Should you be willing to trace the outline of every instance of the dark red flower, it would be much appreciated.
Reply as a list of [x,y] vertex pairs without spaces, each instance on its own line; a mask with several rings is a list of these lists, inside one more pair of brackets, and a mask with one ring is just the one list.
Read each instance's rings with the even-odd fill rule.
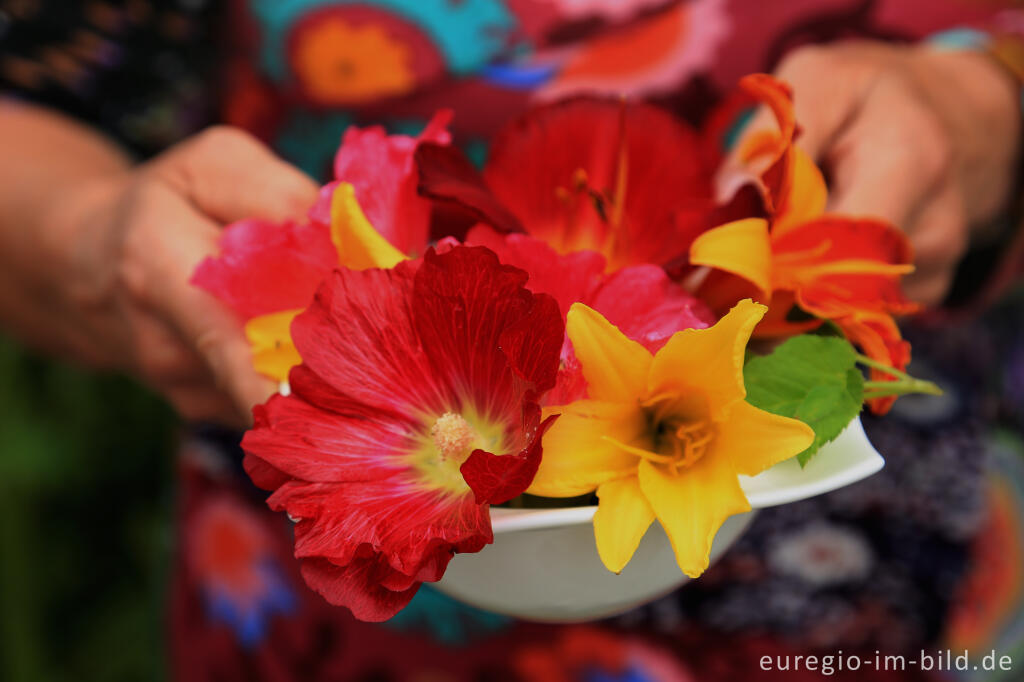
[[710,175],[704,167],[701,146],[694,130],[668,113],[651,105],[608,99],[582,97],[532,108],[496,137],[481,180],[474,178],[464,165],[453,163],[451,151],[440,152],[425,144],[417,154],[423,195],[458,202],[498,229],[513,229],[517,222],[527,234],[543,240],[561,254],[588,249],[603,255],[609,271],[640,263],[664,264],[687,252],[691,240],[705,228],[712,209]]

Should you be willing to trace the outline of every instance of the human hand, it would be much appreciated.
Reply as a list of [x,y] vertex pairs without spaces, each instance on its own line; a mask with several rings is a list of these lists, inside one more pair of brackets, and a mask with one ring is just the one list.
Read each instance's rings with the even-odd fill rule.
[[185,418],[213,420],[238,426],[249,421],[251,405],[266,399],[277,387],[253,371],[249,348],[238,320],[214,298],[189,283],[197,263],[217,250],[216,242],[222,225],[249,216],[277,220],[302,217],[317,197],[317,187],[308,177],[279,159],[254,138],[236,128],[211,128],[133,170],[97,179],[71,189],[49,222],[62,226],[62,239],[52,245],[54,275],[61,288],[54,298],[65,303],[57,313],[64,316],[69,339],[73,333],[76,341],[66,352],[92,365],[128,370],[165,396]]
[[[824,46],[807,46],[794,51],[779,65],[775,75],[793,86],[796,117],[803,131],[797,144],[823,167],[831,185],[828,211],[885,218],[905,231],[915,251],[916,271],[903,281],[908,297],[932,306],[942,301],[972,235],[984,231],[1004,211],[1015,174],[1020,132],[1019,88],[998,64],[983,54],[866,42],[850,42]],[[771,116],[760,113],[747,131],[770,125]]]

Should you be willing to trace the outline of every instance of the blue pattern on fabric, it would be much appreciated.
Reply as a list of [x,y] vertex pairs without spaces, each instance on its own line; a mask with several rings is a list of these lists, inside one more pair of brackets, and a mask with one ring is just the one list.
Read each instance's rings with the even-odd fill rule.
[[255,569],[264,579],[265,591],[249,600],[240,600],[236,596],[212,586],[204,586],[204,602],[208,618],[213,622],[225,624],[232,629],[240,643],[247,648],[252,648],[258,645],[267,634],[271,618],[276,614],[290,615],[297,607],[297,598],[291,586],[282,576],[280,570],[272,560],[264,560]]

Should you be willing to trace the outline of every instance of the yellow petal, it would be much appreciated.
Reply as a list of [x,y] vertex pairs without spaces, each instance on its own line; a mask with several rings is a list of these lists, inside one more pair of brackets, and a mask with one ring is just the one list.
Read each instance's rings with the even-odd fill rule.
[[403,254],[374,229],[366,217],[356,199],[354,187],[349,183],[339,183],[333,195],[331,209],[331,238],[338,252],[340,265],[357,270],[373,268],[392,268],[407,257]]
[[588,396],[593,399],[626,402],[638,400],[645,390],[652,356],[643,346],[627,337],[599,313],[580,303],[574,303],[569,310],[566,329],[588,385]]
[[615,573],[620,573],[632,557],[645,533],[654,519],[654,511],[642,493],[636,475],[604,483],[598,489],[599,506],[593,520],[597,549],[602,562],[607,569]]
[[651,366],[648,389],[650,396],[691,391],[698,392],[706,397],[710,416],[715,417],[733,403],[744,398],[746,394],[743,382],[743,365],[746,346],[752,331],[767,310],[766,306],[745,299],[741,301],[713,327],[701,330],[690,329],[675,333],[656,356]]
[[793,228],[820,216],[824,213],[827,200],[827,188],[821,171],[812,159],[795,145],[792,149],[793,156],[792,179],[789,193],[778,210],[773,220],[771,231],[774,236],[779,236]]
[[604,482],[630,475],[635,475],[638,457],[622,450],[611,439],[625,443],[650,447],[646,417],[638,404],[628,404],[591,400],[582,400],[563,407],[547,408],[544,413],[561,413],[543,438],[543,455],[536,475],[527,493],[551,497],[570,497],[591,492]]
[[254,317],[245,324],[245,333],[252,351],[254,368],[260,373],[279,382],[287,379],[290,368],[301,363],[301,359],[290,337],[290,325],[292,320],[301,310],[291,310]]
[[706,455],[692,465],[674,474],[659,466],[643,460],[639,466],[638,477],[641,489],[668,535],[681,570],[690,577],[699,577],[708,566],[712,541],[719,528],[729,516],[750,510],[750,505],[739,485],[736,473],[728,459]]
[[739,401],[732,406],[724,423],[719,426],[718,433],[709,454],[730,458],[737,473],[753,476],[782,461],[798,454],[811,445],[815,436],[813,429],[799,420],[776,415],[757,408],[744,401]]
[[732,273],[745,279],[757,287],[762,297],[770,295],[772,274],[772,255],[767,221],[759,218],[749,218],[724,224],[703,233],[695,239],[690,248],[690,262],[696,265],[703,265]]

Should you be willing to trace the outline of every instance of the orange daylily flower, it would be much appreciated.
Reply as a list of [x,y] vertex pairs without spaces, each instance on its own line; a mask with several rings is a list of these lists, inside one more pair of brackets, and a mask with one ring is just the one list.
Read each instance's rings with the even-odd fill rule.
[[[701,297],[722,308],[745,296],[753,296],[771,307],[754,334],[760,337],[788,336],[813,329],[825,319],[834,321],[852,341],[876,362],[902,370],[909,360],[909,345],[903,341],[892,317],[918,311],[918,306],[903,296],[899,278],[913,271],[912,250],[905,236],[896,227],[878,219],[825,214],[828,187],[814,161],[792,143],[795,132],[789,91],[771,79],[750,81],[748,76],[746,90],[769,106],[777,119],[778,131],[760,131],[742,143],[737,155],[744,166],[764,169],[757,184],[772,219],[750,218],[727,223],[701,234],[691,245],[690,262],[720,271],[711,275],[701,286]],[[869,400],[869,407],[878,414],[888,410],[893,398]],[[790,320],[794,306],[818,319]],[[892,379],[881,369],[872,369],[872,378],[877,381]]]

